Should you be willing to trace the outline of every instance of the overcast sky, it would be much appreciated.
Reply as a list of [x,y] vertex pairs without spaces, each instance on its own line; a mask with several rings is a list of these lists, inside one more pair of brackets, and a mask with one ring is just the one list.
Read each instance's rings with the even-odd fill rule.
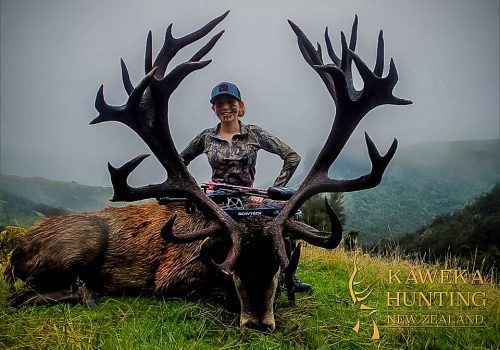
[[[499,138],[499,0],[428,0],[304,1],[165,1],[1,0],[1,148],[0,171],[5,174],[36,176],[95,185],[110,185],[105,162],[110,161],[116,166],[148,150],[134,133],[121,124],[109,123],[89,126],[88,122],[95,117],[94,101],[99,85],[103,84],[107,103],[118,105],[126,102],[126,94],[121,84],[120,57],[127,63],[134,85],[142,78],[145,41],[148,30],[152,30],[155,55],[162,42],[166,26],[173,21],[173,34],[178,37],[194,30],[229,9],[231,13],[212,33],[225,29],[225,34],[207,57],[214,60],[209,66],[189,76],[171,97],[170,119],[175,142],[180,151],[200,130],[217,124],[208,101],[211,88],[221,80],[232,81],[240,87],[248,111],[242,122],[260,125],[282,139],[304,157],[320,147],[326,138],[333,119],[334,106],[318,76],[304,61],[297,48],[296,38],[285,20],[290,19],[300,26],[313,42],[323,42],[323,32],[326,25],[338,51],[340,29],[349,32],[355,14],[359,15],[358,52],[372,67],[378,31],[384,29],[387,66],[391,56],[395,59],[400,79],[394,94],[415,101],[412,106],[384,106],[370,112],[348,143],[346,153],[365,152],[362,132],[367,130],[383,153],[395,136],[402,146],[437,140],[469,140]],[[260,152],[259,156],[256,184],[274,181],[281,165],[279,158]],[[163,181],[164,173],[155,160],[149,159],[134,172],[131,181],[135,184]],[[210,172],[205,156],[201,156],[189,167],[199,181],[209,180]],[[204,43],[205,39],[182,51],[173,63],[183,62]]]

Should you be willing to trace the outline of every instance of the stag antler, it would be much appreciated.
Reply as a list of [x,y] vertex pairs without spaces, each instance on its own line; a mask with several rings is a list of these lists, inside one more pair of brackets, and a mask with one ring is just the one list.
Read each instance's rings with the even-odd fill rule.
[[163,183],[136,188],[129,186],[127,180],[129,174],[149,155],[140,155],[118,168],[108,165],[114,192],[113,201],[131,201],[168,196],[175,197],[186,197],[194,201],[211,222],[207,228],[194,232],[176,235],[172,231],[175,215],[166,224],[161,233],[166,239],[186,242],[224,233],[228,233],[232,241],[232,247],[226,259],[219,267],[227,273],[231,273],[235,259],[240,249],[239,224],[222,210],[202,192],[184,165],[176,149],[171,136],[168,117],[168,107],[169,99],[173,92],[187,75],[208,65],[211,61],[200,61],[214,46],[224,31],[217,34],[186,62],[180,64],[165,75],[167,67],[174,56],[184,47],[202,38],[227,16],[227,11],[198,30],[181,38],[173,38],[172,33],[172,23],[167,27],[164,43],[153,64],[152,59],[152,33],[148,32],[145,57],[145,71],[146,75],[136,87],[132,85],[127,68],[123,60],[121,60],[122,78],[125,89],[129,96],[126,104],[121,106],[111,106],[105,103],[102,84],[97,94],[95,106],[100,115],[89,123],[94,124],[107,121],[115,121],[123,123],[135,131],[144,141],[155,155],[167,172],[169,178]]
[[[321,234],[319,231],[311,232],[307,225],[291,220],[290,217],[307,199],[316,194],[324,192],[346,192],[357,191],[374,187],[378,185],[387,166],[394,155],[397,147],[397,139],[394,140],[386,155],[381,156],[370,137],[365,133],[368,152],[372,165],[372,170],[367,174],[356,179],[348,180],[329,179],[328,170],[338,156],[361,119],[371,110],[378,106],[386,104],[401,105],[411,104],[411,101],[398,98],[393,95],[392,91],[398,79],[397,71],[393,60],[391,58],[389,72],[386,77],[382,78],[384,59],[384,44],[382,30],[379,34],[375,69],[371,71],[359,56],[354,52],[356,44],[358,19],[356,15],[352,28],[349,48],[344,33],[341,33],[342,51],[341,59],[338,58],[334,51],[326,28],[325,37],[328,53],[334,64],[324,65],[320,45],[316,49],[298,26],[288,21],[298,40],[298,46],[305,60],[319,75],[336,105],[335,119],[328,138],[309,173],[297,191],[287,203],[283,210],[270,227],[283,267],[288,266],[288,259],[284,249],[283,232],[286,231],[294,237],[303,239],[311,244],[330,249],[336,247],[341,241],[342,229],[337,216],[326,201],[326,205],[332,224],[332,232],[328,235]],[[360,91],[356,90],[353,84],[351,66],[353,60],[364,83],[364,88]]]

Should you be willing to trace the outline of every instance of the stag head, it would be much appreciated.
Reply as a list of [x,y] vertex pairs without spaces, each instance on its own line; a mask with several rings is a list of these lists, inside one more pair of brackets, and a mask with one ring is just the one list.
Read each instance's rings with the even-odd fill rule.
[[[384,61],[382,31],[379,37],[376,67],[372,72],[354,52],[357,34],[357,17],[354,22],[349,47],[342,32],[342,54],[340,59],[336,56],[327,33],[325,37],[328,53],[334,64],[324,65],[320,45],[316,50],[299,27],[288,21],[297,36],[299,48],[305,60],[319,75],[325,84],[336,106],[335,120],[327,140],[306,178],[278,216],[274,219],[263,217],[234,220],[203,193],[182,162],[171,137],[168,115],[169,99],[173,92],[187,75],[208,65],[211,61],[200,61],[214,46],[222,35],[223,30],[210,39],[193,57],[166,73],[169,62],[184,47],[204,37],[228,15],[228,11],[191,34],[178,38],[172,37],[172,24],[168,26],[164,43],[153,64],[152,57],[152,34],[148,33],[145,58],[145,77],[134,87],[131,82],[125,63],[121,60],[123,84],[129,96],[125,105],[112,107],[104,101],[103,86],[98,90],[95,106],[100,114],[90,124],[108,121],[118,121],[130,127],[144,140],[169,175],[163,183],[136,188],[128,185],[126,177],[149,155],[140,155],[118,168],[108,165],[114,192],[113,201],[135,201],[149,198],[170,197],[184,197],[194,202],[205,218],[207,224],[203,229],[193,232],[180,232],[175,224],[176,216],[167,219],[161,233],[165,240],[172,243],[183,243],[204,240],[201,251],[208,255],[203,261],[214,266],[233,280],[241,304],[240,326],[270,331],[275,329],[273,303],[280,273],[284,273],[286,283],[289,288],[289,299],[293,301],[293,289],[291,279],[297,266],[300,253],[300,245],[290,254],[285,247],[289,240],[300,239],[317,246],[329,249],[335,248],[341,242],[342,230],[340,222],[330,205],[325,201],[332,225],[332,232],[326,233],[318,231],[307,225],[293,220],[293,215],[308,198],[320,192],[345,192],[362,190],[378,185],[387,166],[396,151],[397,144],[396,139],[385,156],[380,156],[369,136],[365,134],[368,151],[372,164],[371,172],[357,179],[349,180],[337,180],[328,178],[327,173],[359,122],[371,109],[384,104],[408,104],[412,102],[393,97],[392,90],[398,78],[395,66],[392,59],[388,76],[382,77]],[[358,91],[353,87],[351,68],[353,60],[364,82],[364,90]]]

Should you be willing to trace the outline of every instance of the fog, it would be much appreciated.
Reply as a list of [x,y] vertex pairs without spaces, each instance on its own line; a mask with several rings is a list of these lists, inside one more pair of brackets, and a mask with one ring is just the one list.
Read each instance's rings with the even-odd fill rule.
[[[303,173],[312,162],[311,155],[323,145],[333,121],[334,105],[319,77],[304,61],[298,49],[295,36],[285,19],[290,19],[300,26],[313,42],[320,42],[324,49],[323,32],[327,25],[336,50],[340,50],[340,30],[349,33],[355,13],[359,16],[358,46],[356,50],[371,67],[374,63],[378,30],[384,29],[386,62],[393,56],[401,79],[395,89],[395,95],[413,100],[412,106],[382,106],[369,113],[352,136],[344,152],[353,158],[366,153],[363,132],[367,131],[383,153],[395,136],[403,146],[440,140],[470,140],[499,138],[499,4],[498,0],[466,1],[448,0],[314,1],[314,7],[303,1],[244,2],[226,1],[82,1],[47,0],[43,1],[1,0],[1,58],[0,171],[4,174],[35,176],[94,185],[110,186],[106,161],[118,166],[139,154],[151,153],[135,133],[119,123],[88,124],[97,114],[94,107],[95,94],[102,83],[108,104],[121,105],[127,100],[121,81],[120,57],[126,61],[134,85],[143,77],[145,40],[148,30],[152,30],[154,55],[161,46],[167,25],[172,22],[174,37],[186,35],[229,9],[231,13],[212,33],[225,29],[225,34],[206,58],[214,60],[208,67],[189,75],[171,97],[170,118],[173,137],[179,151],[202,129],[215,125],[217,121],[208,102],[211,88],[220,81],[232,81],[239,86],[248,110],[242,122],[261,126],[279,137],[305,158],[297,173]],[[164,181],[165,173],[154,158],[149,158],[132,174],[131,183],[136,185]],[[282,164],[279,158],[261,151],[257,166],[256,185],[273,182]],[[188,167],[199,181],[209,180],[211,171],[203,154]],[[170,67],[186,60],[208,40],[210,35],[180,52]]]

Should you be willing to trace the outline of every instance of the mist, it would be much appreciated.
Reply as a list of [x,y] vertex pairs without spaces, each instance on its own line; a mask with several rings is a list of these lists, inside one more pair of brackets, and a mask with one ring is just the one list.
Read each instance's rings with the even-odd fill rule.
[[[118,123],[88,124],[97,114],[93,104],[97,90],[103,83],[106,101],[116,106],[125,103],[127,96],[121,82],[120,57],[126,62],[134,85],[143,77],[145,41],[149,30],[153,31],[153,49],[155,56],[161,46],[166,28],[172,22],[174,36],[179,37],[195,30],[229,9],[231,13],[211,34],[224,29],[225,33],[206,58],[214,60],[207,67],[188,76],[171,97],[170,120],[173,138],[180,152],[199,131],[218,123],[209,105],[210,89],[220,81],[231,81],[239,86],[247,110],[242,122],[261,126],[287,143],[304,158],[296,176],[305,172],[328,135],[336,108],[318,76],[305,62],[298,49],[295,36],[286,20],[290,19],[300,26],[312,42],[320,42],[324,49],[323,33],[327,25],[336,50],[340,51],[340,30],[349,33],[355,13],[359,18],[357,53],[372,67],[374,63],[378,31],[384,29],[386,68],[392,56],[398,69],[399,80],[394,92],[396,96],[413,100],[414,104],[409,106],[382,106],[369,113],[353,134],[344,151],[344,156],[354,158],[367,157],[363,134],[366,130],[383,154],[396,137],[401,147],[435,141],[497,139],[500,131],[499,113],[499,4],[498,0],[468,1],[393,0],[379,1],[315,1],[313,7],[302,1],[247,2],[221,1],[210,3],[203,1],[65,1],[59,0],[25,1],[1,1],[0,173],[26,176],[37,176],[92,185],[110,186],[106,162],[118,166],[142,153],[151,153],[134,131]],[[154,158],[150,157],[131,175],[130,182],[135,185],[159,182],[166,178],[165,172]],[[272,183],[279,172],[282,162],[278,157],[261,151],[257,165],[256,185]],[[211,170],[203,154],[188,167],[198,181],[210,180]],[[209,39],[210,35],[180,52],[169,67],[185,61]],[[357,89],[363,86],[356,75]]]

